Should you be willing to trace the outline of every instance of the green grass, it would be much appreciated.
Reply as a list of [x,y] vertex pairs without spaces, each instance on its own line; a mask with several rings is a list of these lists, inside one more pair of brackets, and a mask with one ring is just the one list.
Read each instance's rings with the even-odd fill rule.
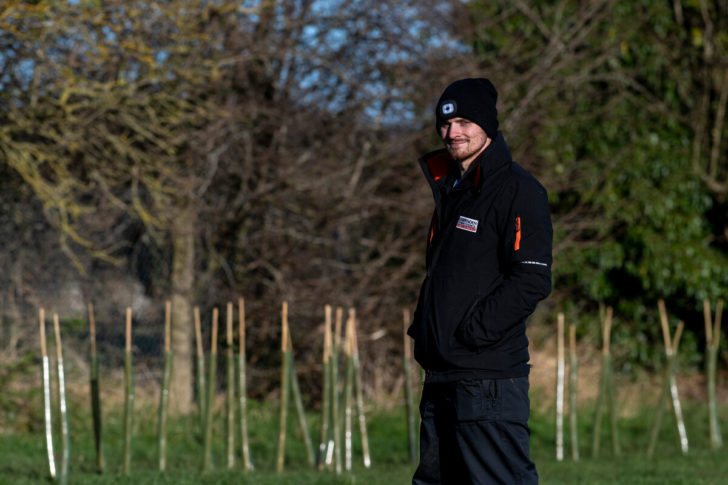
[[[373,465],[371,469],[363,468],[357,432],[355,436],[354,471],[337,477],[334,473],[311,470],[306,463],[305,452],[294,415],[290,418],[285,471],[281,476],[274,473],[278,432],[277,405],[251,403],[250,416],[251,455],[257,470],[243,473],[238,454],[236,468],[231,471],[225,469],[222,417],[218,415],[215,432],[214,471],[202,475],[202,443],[199,435],[197,415],[170,421],[168,440],[168,470],[164,475],[157,472],[156,412],[153,406],[136,409],[131,475],[126,477],[121,474],[122,446],[122,410],[107,414],[104,429],[107,470],[103,475],[96,474],[91,429],[91,418],[82,415],[87,406],[79,405],[71,417],[72,445],[69,484],[86,484],[251,484],[272,485],[295,484],[337,484],[390,485],[410,483],[414,465],[407,462],[406,424],[402,407],[389,411],[371,411],[368,422]],[[607,427],[603,426],[604,434],[599,458],[591,458],[591,415],[586,409],[581,415],[581,460],[577,463],[571,461],[569,443],[566,443],[566,461],[555,461],[553,416],[536,415],[532,416],[532,453],[543,484],[711,484],[726,483],[728,464],[726,450],[714,451],[709,449],[705,406],[698,403],[684,403],[691,449],[686,457],[680,453],[672,414],[666,414],[655,457],[648,461],[645,456],[653,414],[649,409],[634,418],[621,418],[619,424],[622,453],[619,457],[612,456]],[[38,431],[0,435],[0,484],[16,485],[49,483],[43,435]],[[311,416],[309,424],[314,442],[318,441],[317,416]]]
[[[654,456],[648,460],[646,454],[655,412],[647,407],[634,417],[628,418],[620,417],[618,424],[619,441],[621,450],[620,456],[614,457],[606,415],[602,424],[600,453],[597,458],[592,458],[592,440],[593,410],[580,411],[580,459],[577,463],[571,460],[568,425],[565,425],[565,458],[563,462],[555,461],[554,431],[555,427],[553,416],[532,418],[532,455],[537,465],[542,484],[686,484],[728,484],[728,463],[726,449],[716,451],[710,449],[708,430],[707,406],[699,402],[682,402],[690,448],[688,455],[682,455],[672,407],[666,408],[662,426]],[[723,419],[727,414],[728,408],[723,407]]]

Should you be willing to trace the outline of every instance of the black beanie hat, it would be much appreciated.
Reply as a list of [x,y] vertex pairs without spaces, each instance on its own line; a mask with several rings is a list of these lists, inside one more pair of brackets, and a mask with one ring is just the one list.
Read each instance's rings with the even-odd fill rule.
[[439,134],[439,125],[445,120],[457,117],[461,117],[476,123],[485,131],[489,138],[495,139],[498,131],[498,123],[496,106],[497,92],[493,84],[486,78],[468,78],[456,81],[449,85],[442,94],[436,106],[436,128]]

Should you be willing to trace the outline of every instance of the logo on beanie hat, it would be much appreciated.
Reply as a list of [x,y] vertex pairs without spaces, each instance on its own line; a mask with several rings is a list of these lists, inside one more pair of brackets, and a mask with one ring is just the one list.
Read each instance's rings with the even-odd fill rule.
[[457,106],[455,102],[456,101],[447,101],[441,105],[440,110],[442,116],[447,116],[455,114],[457,110]]

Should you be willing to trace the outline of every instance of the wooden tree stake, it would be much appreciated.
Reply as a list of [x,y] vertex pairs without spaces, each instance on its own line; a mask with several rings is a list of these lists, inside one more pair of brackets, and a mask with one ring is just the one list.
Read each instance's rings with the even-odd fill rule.
[[358,347],[357,327],[355,315],[354,313],[352,333],[352,355],[354,371],[354,392],[362,447],[363,461],[365,468],[371,468],[371,457],[370,453],[364,405],[363,387],[362,383],[360,359]]
[[232,469],[235,464],[235,419],[235,388],[234,369],[235,365],[234,360],[233,337],[233,303],[228,301],[226,309],[226,403],[226,446],[227,468]]
[[648,458],[652,457],[661,426],[664,409],[670,396],[672,399],[672,403],[679,435],[681,448],[683,454],[687,454],[688,450],[688,441],[680,404],[675,376],[676,366],[676,358],[680,340],[684,327],[684,323],[680,320],[672,341],[670,337],[669,322],[664,302],[661,298],[658,303],[662,332],[665,346],[666,362],[665,374],[663,388],[657,409],[657,414],[653,426],[647,452]]
[[578,369],[578,359],[576,351],[576,325],[570,322],[569,331],[570,367],[569,392],[570,435],[571,439],[572,458],[575,462],[579,460],[579,433],[578,428],[577,405]]
[[281,397],[280,408],[279,431],[278,453],[277,462],[277,473],[283,473],[285,457],[285,446],[287,426],[287,417],[289,382],[289,377],[290,368],[288,364],[287,354],[288,350],[288,305],[285,300],[282,305],[282,310],[281,353],[282,357],[281,368]]
[[170,385],[172,377],[173,361],[173,354],[171,348],[171,302],[166,300],[165,305],[164,349],[164,366],[161,391],[160,394],[159,417],[158,442],[159,458],[159,471],[163,473],[166,469],[167,431],[167,425],[169,406],[169,397]]
[[96,349],[96,330],[93,306],[89,301],[88,306],[88,311],[90,338],[90,387],[93,427],[96,458],[96,466],[98,474],[105,472],[105,462],[103,446],[102,415],[100,400],[100,392],[98,366],[98,361]]
[[332,347],[332,361],[331,365],[332,373],[331,389],[332,395],[332,416],[334,435],[334,453],[333,455],[335,471],[338,476],[342,471],[342,457],[340,417],[339,375],[338,371],[342,324],[343,324],[343,308],[337,307],[336,312],[334,337]]
[[710,302],[706,299],[703,303],[705,321],[706,341],[706,371],[709,414],[709,426],[711,449],[722,449],[722,437],[718,415],[718,406],[716,392],[716,376],[718,352],[720,340],[720,330],[723,301],[719,299],[716,306],[715,321],[711,322],[711,315]]
[[205,410],[206,396],[205,367],[204,354],[202,340],[200,310],[198,306],[194,306],[194,317],[195,335],[196,345],[197,377],[197,394],[198,408],[200,427],[200,436],[205,437],[205,428],[206,414]]
[[557,361],[556,384],[556,457],[557,461],[563,461],[564,456],[563,435],[564,402],[565,374],[564,319],[564,314],[559,312],[557,318]]
[[43,308],[39,308],[40,340],[42,357],[44,408],[44,419],[47,457],[48,461],[50,478],[56,480],[56,468],[53,441],[51,385],[50,380],[51,378],[49,357],[47,351],[47,346],[45,322],[45,313]]
[[345,419],[344,426],[344,435],[345,441],[344,445],[345,459],[344,463],[346,471],[351,471],[352,465],[352,407],[354,367],[353,368],[352,335],[355,317],[353,309],[349,309],[349,313],[345,333],[346,373],[344,387],[344,415]]
[[603,412],[604,401],[606,401],[607,410],[609,415],[613,452],[615,456],[620,456],[620,449],[618,435],[615,391],[614,387],[612,363],[610,350],[611,332],[613,313],[613,308],[610,306],[604,310],[600,307],[600,315],[603,315],[602,324],[602,338],[603,342],[602,353],[602,370],[599,395],[598,395],[595,413],[594,431],[592,451],[593,456],[597,457],[599,453],[600,438],[601,432],[601,423]]
[[211,348],[210,353],[207,384],[205,411],[206,412],[204,430],[205,430],[204,439],[203,471],[207,471],[211,470],[213,466],[212,455],[212,442],[214,422],[214,406],[216,386],[217,356],[218,325],[219,315],[218,307],[214,307],[212,317]]
[[[304,441],[308,465],[315,466],[315,456],[305,413],[298,379],[294,361],[292,343],[291,337],[289,332],[287,340],[288,346],[288,351],[286,357],[289,369],[291,389],[293,396],[298,418],[300,428]],[[290,326],[288,326],[288,330],[290,333]]]
[[68,483],[68,477],[70,458],[70,448],[71,444],[70,439],[68,408],[66,392],[64,365],[61,336],[58,315],[54,313],[53,318],[56,343],[57,353],[57,364],[60,410],[61,433],[62,439],[62,452],[61,465],[58,478],[59,484],[64,485]]
[[331,364],[332,332],[332,308],[328,303],[325,307],[324,339],[322,363],[322,399],[321,422],[319,451],[317,458],[317,468],[322,471],[326,463],[326,452],[328,447],[333,445],[333,440],[331,440],[331,445],[329,445],[329,424],[331,413],[331,401],[330,397],[331,389],[331,372],[330,368]]
[[247,415],[247,387],[246,354],[246,328],[244,299],[240,298],[238,302],[239,312],[239,354],[238,358],[239,376],[239,396],[240,418],[241,442],[243,467],[247,472],[254,469],[250,456]]
[[133,423],[134,389],[133,379],[131,334],[132,326],[132,308],[126,307],[126,329],[125,362],[125,395],[124,418],[124,446],[123,471],[124,475],[129,475],[130,471],[131,456],[132,434]]
[[282,360],[280,427],[277,469],[278,473],[282,473],[284,465],[287,421],[287,409],[289,402],[289,386],[293,395],[300,426],[304,441],[308,463],[313,466],[315,462],[313,447],[308,427],[293,358],[292,345],[288,320],[288,307],[287,302],[283,302],[282,315],[282,338],[281,342]]

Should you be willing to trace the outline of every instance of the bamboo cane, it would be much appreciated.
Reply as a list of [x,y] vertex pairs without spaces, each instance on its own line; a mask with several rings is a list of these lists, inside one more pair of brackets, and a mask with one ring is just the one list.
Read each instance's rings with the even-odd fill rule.
[[[601,424],[603,413],[603,402],[605,398],[605,389],[604,368],[605,360],[603,356],[599,391],[595,407],[595,414],[593,434],[592,445],[592,456],[596,458],[599,454],[601,434]],[[602,354],[604,357],[605,343],[605,312],[603,304],[600,304],[599,311],[599,316],[602,332]]]
[[126,334],[125,357],[125,395],[124,418],[124,443],[123,466],[123,472],[126,476],[130,473],[131,453],[133,418],[134,390],[132,367],[131,326],[132,328],[132,311],[130,307],[126,307]]
[[53,317],[57,354],[57,364],[60,410],[62,446],[61,464],[57,482],[63,485],[67,484],[70,458],[70,448],[71,444],[70,440],[69,421],[66,391],[64,365],[59,320],[58,315],[54,313]]
[[[682,453],[687,454],[689,450],[689,444],[681,408],[681,403],[679,397],[675,373],[675,371],[673,371],[670,376],[670,392],[672,399],[673,409],[676,420]],[[676,351],[673,356],[673,360],[677,360],[676,354],[684,326],[684,322],[680,321],[677,328],[672,347]]]
[[217,356],[218,321],[219,311],[217,307],[213,307],[212,324],[211,347],[209,363],[207,385],[205,411],[206,410],[204,431],[205,429],[204,441],[203,471],[210,471],[213,465],[212,460],[212,447],[213,425],[214,414],[213,413],[216,384]]
[[666,353],[671,354],[667,357],[675,362],[669,375],[669,385],[671,398],[677,426],[680,439],[681,449],[684,455],[688,452],[688,441],[680,404],[675,375],[675,369],[677,357],[677,350],[684,326],[684,322],[680,321],[676,330],[672,344],[670,346],[670,334],[668,326],[668,320],[664,302],[663,300],[659,300],[658,305],[663,333],[663,337],[668,345],[666,345]]
[[239,396],[240,418],[241,444],[243,467],[247,472],[254,469],[250,456],[247,415],[247,403],[246,348],[246,329],[244,299],[240,298],[238,302],[239,312],[239,355],[238,359],[239,377]]
[[671,341],[668,318],[665,305],[664,300],[660,299],[658,302],[658,308],[660,319],[661,327],[664,343],[666,353],[672,356],[674,352]]
[[48,460],[49,472],[51,479],[55,480],[56,476],[56,468],[53,441],[52,414],[51,393],[51,386],[50,382],[51,378],[49,357],[47,351],[47,347],[45,323],[45,313],[43,308],[39,308],[40,338],[42,358],[43,387],[44,405],[44,418],[47,458]]
[[281,474],[284,468],[285,454],[285,446],[287,426],[287,417],[289,381],[289,375],[290,369],[287,358],[288,348],[288,305],[285,300],[282,305],[282,313],[281,350],[282,354],[281,371],[281,399],[280,406],[279,435],[277,465],[277,473]]
[[165,305],[164,351],[164,367],[161,392],[160,394],[159,417],[158,443],[159,453],[159,471],[163,473],[166,469],[167,433],[167,427],[169,400],[169,392],[173,366],[173,353],[171,349],[171,302],[166,300]]
[[335,329],[332,347],[332,361],[331,365],[332,373],[331,387],[332,399],[332,418],[334,434],[333,457],[335,472],[338,476],[342,471],[342,464],[340,414],[339,380],[338,363],[340,350],[341,334],[343,319],[343,309],[338,306],[336,310]]
[[565,370],[564,333],[564,314],[559,312],[557,318],[557,361],[556,384],[556,457],[557,461],[563,461],[564,456],[563,435],[564,402]]
[[717,361],[720,336],[721,315],[723,302],[719,300],[716,306],[715,320],[712,324],[710,304],[707,299],[703,301],[704,310],[706,337],[706,362],[707,388],[709,412],[709,424],[711,449],[722,449],[722,438],[718,416],[718,409],[716,393],[716,379]]
[[349,308],[349,312],[345,334],[346,373],[344,387],[344,412],[345,420],[344,424],[345,452],[345,471],[351,471],[352,465],[352,409],[354,366],[353,367],[352,337],[354,321],[354,310]]
[[416,436],[415,413],[413,394],[411,370],[411,363],[412,355],[410,338],[407,332],[408,327],[410,324],[410,315],[408,309],[403,309],[403,366],[405,381],[405,399],[407,418],[409,460],[413,463],[417,461],[417,447]]
[[710,301],[707,299],[703,299],[703,307],[704,319],[706,338],[706,342],[708,346],[712,344],[712,319],[710,305]]
[[618,434],[617,417],[616,400],[613,367],[611,353],[611,331],[613,324],[613,312],[612,307],[608,307],[606,312],[605,323],[605,346],[604,355],[605,363],[604,367],[606,370],[605,378],[607,394],[607,403],[610,422],[610,427],[613,452],[614,456],[619,456],[621,453]]
[[578,366],[578,358],[576,352],[576,326],[572,321],[569,328],[570,369],[569,390],[569,409],[572,458],[575,462],[579,460],[579,437],[578,428],[577,405]]
[[235,412],[234,391],[234,363],[233,340],[233,302],[227,302],[226,337],[226,433],[226,442],[227,468],[232,469],[235,464],[235,447],[234,416]]
[[359,424],[362,447],[363,460],[365,468],[371,468],[371,457],[369,447],[368,435],[366,421],[363,398],[363,388],[361,375],[361,371],[356,324],[356,320],[354,317],[352,332],[352,356],[354,371],[354,391],[356,402],[357,413]]
[[670,392],[670,375],[673,371],[673,361],[670,357],[666,362],[662,390],[656,412],[655,420],[653,424],[647,451],[647,457],[651,458],[653,455],[659,433],[662,423],[664,413],[664,409]]
[[321,422],[319,452],[317,458],[317,469],[323,470],[326,459],[326,452],[328,444],[330,408],[331,404],[330,397],[330,368],[332,340],[332,331],[331,327],[332,319],[332,309],[330,305],[325,305],[325,317],[324,340],[322,363],[322,399]]
[[205,366],[204,355],[201,332],[201,323],[199,306],[194,306],[194,319],[196,343],[197,377],[197,394],[200,430],[200,436],[205,437],[205,424],[206,414],[205,410],[206,396],[205,371]]
[[653,426],[647,452],[648,459],[653,455],[663,416],[663,412],[667,402],[668,398],[672,397],[672,403],[679,435],[681,448],[684,455],[688,450],[688,442],[680,405],[675,376],[676,357],[678,348],[684,325],[682,321],[679,323],[672,341],[671,342],[668,320],[664,302],[661,298],[658,302],[662,332],[664,341],[666,358],[666,364],[663,388],[657,410],[657,414]]
[[[723,300],[719,299],[716,306],[712,344],[713,378],[712,380],[715,386],[715,377],[717,364],[718,350],[720,345],[721,325],[721,321],[723,306]],[[717,396],[714,400],[713,422],[715,423],[713,427],[715,430],[715,448],[718,449],[722,448],[723,443],[718,416]]]
[[100,399],[100,392],[98,368],[98,361],[96,349],[96,330],[93,306],[89,301],[88,306],[90,337],[90,388],[94,439],[96,458],[96,466],[98,474],[105,472],[105,462],[103,446],[102,421],[102,417]]
[[[607,306],[606,310],[603,331],[603,373],[602,378],[607,406],[610,417],[610,421],[613,413],[609,412],[613,410],[612,404],[613,404],[611,388],[611,336],[612,308]],[[612,435],[613,444],[614,442],[614,435]]]
[[315,457],[302,399],[297,375],[294,362],[293,355],[292,342],[290,334],[290,327],[288,327],[289,332],[287,340],[288,350],[286,354],[286,358],[289,369],[289,378],[295,406],[296,408],[299,424],[304,441],[307,459],[309,465],[314,466],[315,462]]
[[610,429],[614,454],[618,456],[620,452],[618,435],[614,385],[610,347],[611,332],[613,313],[612,307],[606,307],[606,311],[600,308],[600,314],[602,317],[602,338],[603,342],[602,353],[602,369],[599,394],[597,398],[595,413],[594,433],[592,447],[592,456],[597,457],[599,453],[601,429],[601,422],[604,410],[604,404],[606,404],[610,422]]

